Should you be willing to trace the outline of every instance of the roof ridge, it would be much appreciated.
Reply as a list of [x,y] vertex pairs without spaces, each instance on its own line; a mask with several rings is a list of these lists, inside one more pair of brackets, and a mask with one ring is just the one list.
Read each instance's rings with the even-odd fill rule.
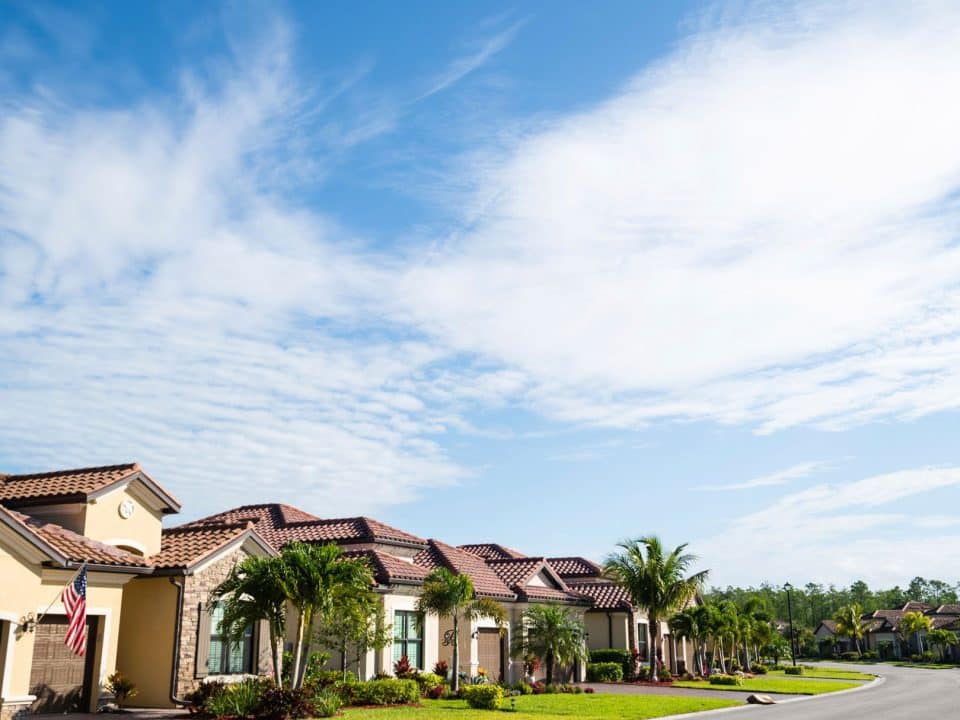
[[111,465],[95,466],[79,468],[72,468],[34,473],[6,474],[0,475],[4,481],[17,481],[23,479],[32,479],[57,476],[109,471],[126,469],[137,470],[141,469],[138,462]]
[[181,534],[213,531],[217,530],[238,529],[246,530],[255,528],[253,521],[237,522],[214,522],[202,524],[185,524],[163,529],[161,534]]

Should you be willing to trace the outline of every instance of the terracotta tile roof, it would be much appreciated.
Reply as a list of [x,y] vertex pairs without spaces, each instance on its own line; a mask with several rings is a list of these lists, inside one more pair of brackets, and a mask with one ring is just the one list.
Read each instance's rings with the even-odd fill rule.
[[572,591],[582,595],[592,602],[592,609],[601,610],[629,610],[634,608],[627,592],[617,584],[607,581],[580,583],[571,588]]
[[269,504],[243,506],[186,524],[189,526],[244,522],[254,523],[258,533],[277,548],[292,541],[316,542],[333,542],[344,544],[365,542],[372,543],[378,542],[395,543],[410,546],[426,546],[426,540],[392,527],[376,520],[365,517],[322,519],[288,505],[273,503]]
[[421,584],[428,574],[428,570],[418,565],[378,550],[362,550],[344,553],[348,556],[361,556],[366,558],[370,564],[376,581],[379,585],[406,584]]
[[145,474],[137,462],[116,465],[73,469],[39,473],[0,475],[0,502],[9,507],[33,503],[44,500],[85,500],[91,495],[140,472],[178,511],[180,503]]
[[[160,569],[190,568],[246,534],[254,532],[252,523],[235,523],[231,524],[196,526],[183,526],[162,530],[161,551],[147,559],[153,567]],[[266,539],[258,538],[266,544]]]
[[909,601],[903,606],[902,611],[905,612],[926,612],[934,609],[932,605],[926,603],[915,601]]
[[582,557],[558,557],[547,559],[552,568],[565,580],[581,578],[599,578],[603,571],[600,566]]
[[836,633],[837,629],[837,625],[835,621],[827,619],[821,621],[820,625],[824,627],[832,633]]
[[486,560],[487,564],[492,568],[508,587],[524,586],[534,574],[544,567],[545,558],[512,558],[497,560]]
[[471,544],[459,545],[460,549],[466,550],[487,560],[492,560],[518,558],[522,558],[526,556],[512,549],[496,543],[484,543],[480,544]]
[[504,583],[497,574],[481,557],[456,547],[431,539],[427,547],[415,556],[414,563],[428,570],[438,567],[446,567],[455,573],[468,575],[472,580],[476,594],[499,599],[516,599],[516,595]]
[[136,568],[147,568],[148,564],[145,558],[122,550],[113,546],[93,540],[55,524],[42,521],[0,506],[0,512],[14,528],[22,533],[31,535],[40,541],[41,545],[49,547],[56,553],[73,562],[87,562],[97,565]]

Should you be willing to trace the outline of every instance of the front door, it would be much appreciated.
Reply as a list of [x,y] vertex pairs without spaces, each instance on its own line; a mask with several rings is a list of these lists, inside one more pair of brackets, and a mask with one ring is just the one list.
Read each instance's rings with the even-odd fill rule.
[[37,698],[32,707],[33,712],[58,713],[76,711],[86,712],[89,706],[93,659],[91,649],[97,633],[93,618],[87,617],[87,651],[84,657],[75,655],[65,643],[68,624],[66,616],[51,615],[43,618],[36,626],[29,692]]
[[479,629],[478,640],[478,655],[479,667],[485,670],[490,681],[497,682],[502,679],[503,674],[502,659],[502,644],[500,630],[487,628]]

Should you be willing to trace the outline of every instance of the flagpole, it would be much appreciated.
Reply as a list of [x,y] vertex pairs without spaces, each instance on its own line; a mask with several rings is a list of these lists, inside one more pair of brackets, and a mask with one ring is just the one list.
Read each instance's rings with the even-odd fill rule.
[[44,617],[48,614],[50,610],[62,597],[63,589],[72,584],[78,575],[86,568],[88,561],[84,561],[82,565],[78,568],[74,574],[63,587],[39,617],[37,617],[35,621],[38,625]]

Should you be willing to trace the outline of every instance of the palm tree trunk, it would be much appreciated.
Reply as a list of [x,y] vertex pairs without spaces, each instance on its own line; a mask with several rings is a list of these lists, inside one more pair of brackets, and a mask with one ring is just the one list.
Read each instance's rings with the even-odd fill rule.
[[719,648],[719,662],[721,673],[725,674],[727,673],[725,660],[724,656],[725,652],[722,635],[715,638],[714,650],[715,656]]
[[296,645],[294,649],[294,655],[291,670],[291,688],[296,689],[300,687],[300,669],[302,654],[303,639],[305,634],[305,611],[302,610],[299,614],[296,641]]
[[545,660],[547,665],[546,672],[546,684],[551,686],[553,682],[554,668],[554,656],[552,651],[547,652]]
[[453,652],[452,657],[453,671],[451,681],[451,689],[453,693],[457,693],[459,689],[459,622],[458,613],[453,613]]
[[269,625],[269,634],[271,645],[271,650],[273,669],[274,680],[278,688],[282,687],[282,644],[279,640],[276,630],[272,622]]

